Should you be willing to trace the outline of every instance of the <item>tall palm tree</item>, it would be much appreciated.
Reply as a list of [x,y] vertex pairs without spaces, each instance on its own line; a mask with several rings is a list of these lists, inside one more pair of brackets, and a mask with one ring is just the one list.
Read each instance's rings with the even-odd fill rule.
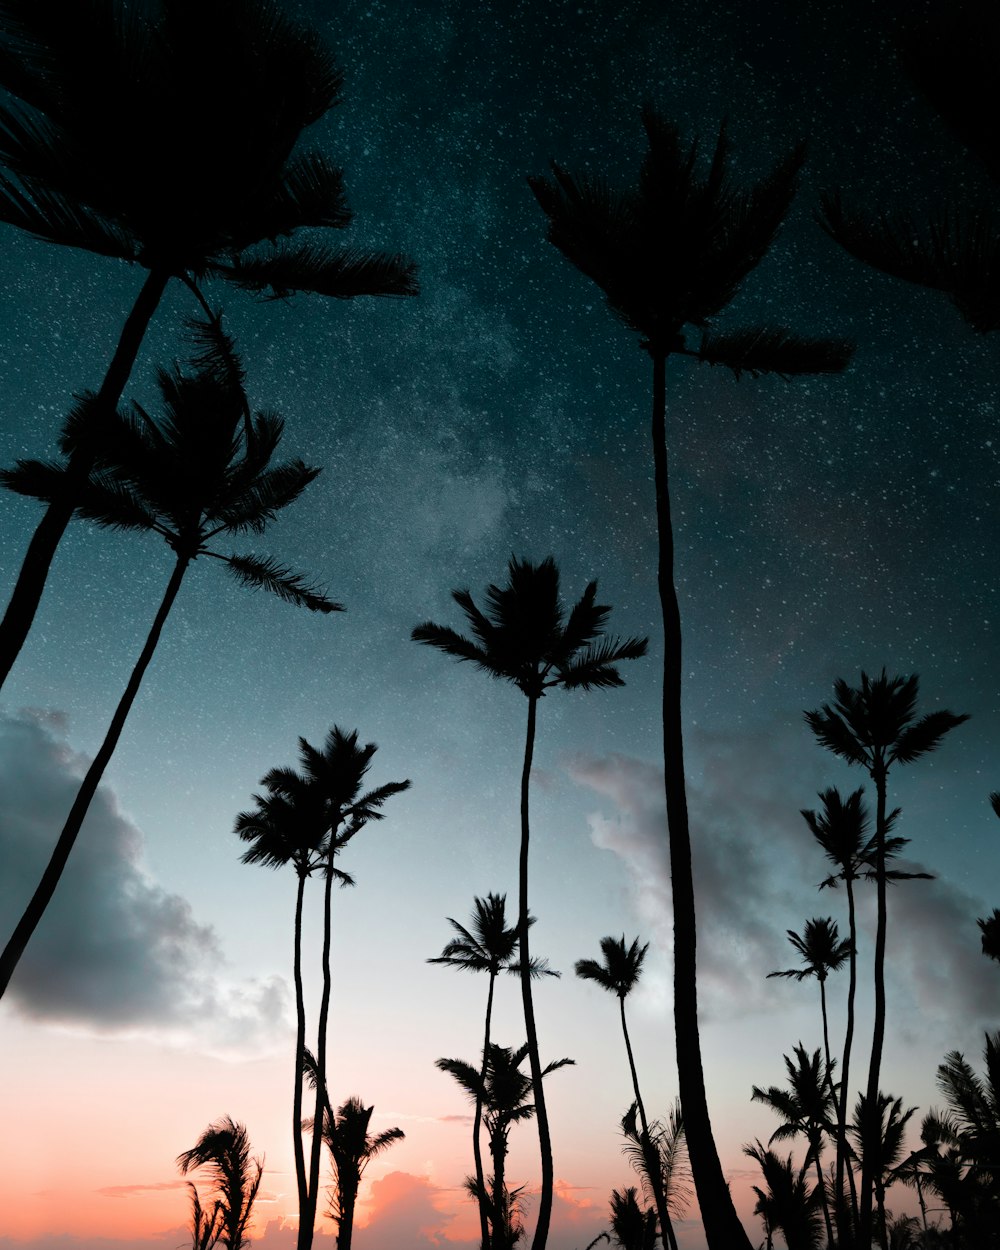
[[[575,973],[581,979],[593,981],[618,998],[621,1022],[636,1104],[642,1129],[642,1141],[650,1144],[650,1129],[640,1091],[625,1013],[625,1000],[638,982],[649,943],[640,948],[638,937],[626,948],[624,934],[619,940],[607,935],[600,940],[603,962],[585,958],[576,962]],[[672,1250],[676,1250],[676,1241],[666,1204],[660,1167],[650,1167],[649,1177],[662,1235]]]
[[613,1243],[621,1250],[654,1250],[656,1242],[656,1226],[657,1214],[654,1208],[644,1210],[640,1207],[636,1189],[630,1186],[621,1190],[613,1189],[610,1198],[610,1209]]
[[[206,327],[209,356],[194,372],[185,373],[178,367],[158,373],[164,414],[158,421],[138,405],[118,414],[104,453],[105,468],[89,477],[85,492],[75,491],[79,513],[105,527],[158,533],[174,554],[173,570],[149,633],[104,738],[86,774],[41,880],[0,958],[0,997],[5,991],[19,959],[53,895],[106,766],[110,760],[188,568],[200,555],[219,560],[241,583],[270,590],[290,602],[327,614],[341,607],[268,557],[219,553],[209,545],[221,535],[263,532],[279,511],[293,502],[319,473],[298,459],[271,465],[284,425],[274,414],[249,415],[241,379],[230,346],[216,324]],[[15,491],[46,501],[61,497],[69,471],[64,466],[26,461],[0,475],[0,483]]]
[[[252,843],[240,862],[277,868],[292,864],[296,872],[297,886],[294,917],[293,974],[296,1002],[296,1037],[292,1118],[294,1155],[300,1213],[307,1210],[309,1193],[302,1138],[304,1061],[306,1024],[302,972],[302,913],[306,880],[316,871],[326,867],[329,826],[327,805],[322,795],[304,785],[279,794],[272,789],[266,796],[254,795],[255,809],[239,813],[233,829],[243,841]],[[349,876],[336,868],[333,873],[342,884],[352,883]]]
[[[485,1020],[481,1081],[485,1082],[490,1036],[495,981],[501,970],[519,976],[520,967],[515,958],[519,943],[518,930],[506,924],[506,896],[489,893],[486,900],[475,896],[471,931],[453,918],[447,917],[457,936],[445,945],[440,956],[429,958],[427,962],[441,964],[462,970],[487,973],[489,978]],[[489,1250],[488,1203],[480,1140],[480,1129],[482,1117],[482,1099],[477,1093],[473,1127],[473,1148],[482,1248]],[[560,976],[558,972],[548,969],[544,960],[532,959],[531,975]],[[534,917],[528,916],[529,926],[534,923]]]
[[369,822],[384,819],[383,806],[387,799],[408,789],[411,781],[392,782],[361,792],[378,745],[371,743],[359,745],[357,731],[346,732],[335,724],[320,749],[299,737],[300,773],[289,767],[274,768],[262,780],[272,794],[288,798],[307,792],[322,810],[326,833],[324,848],[324,921],[322,955],[323,978],[315,1056],[305,1051],[302,1059],[315,1090],[315,1109],[305,1208],[300,1208],[298,1250],[308,1250],[312,1243],[318,1199],[322,1135],[314,1126],[324,1126],[333,1113],[329,1102],[326,1057],[332,982],[330,962],[332,939],[332,888],[334,880],[352,884],[352,880],[335,868],[334,859],[341,849]]
[[[887,834],[895,813],[887,813],[887,777],[892,766],[908,764],[937,748],[946,734],[969,718],[944,709],[915,718],[919,683],[917,675],[888,677],[885,668],[875,679],[862,672],[860,687],[852,687],[842,679],[835,681],[835,703],[805,713],[805,719],[819,743],[837,756],[866,770],[875,784],[877,800],[873,864],[877,891],[877,918],[874,970],[875,999],[872,1048],[863,1110],[874,1115],[878,1109],[880,1068],[885,1026],[885,991],[884,970],[886,935]],[[862,1158],[859,1210],[859,1244],[867,1248],[872,1238],[872,1203],[874,1176]],[[865,1131],[871,1141],[880,1129],[873,1123]]]
[[[735,187],[728,171],[729,142],[723,126],[706,174],[700,175],[698,143],[684,150],[677,130],[648,105],[641,112],[648,145],[635,186],[619,193],[597,176],[576,177],[553,163],[551,178],[531,177],[528,182],[549,221],[548,240],[601,289],[613,314],[638,335],[653,364],[651,429],[658,543],[658,584],[664,633],[663,696],[664,777],[674,918],[674,1012],[679,1080],[695,1182],[710,1250],[749,1250],[749,1243],[735,1210],[718,1157],[708,1111],[698,1029],[695,907],[683,756],[681,689],[682,635],[674,575],[674,543],[670,507],[666,429],[666,365],[669,357],[680,356],[727,367],[737,376],[774,372],[780,375],[838,372],[845,368],[852,350],[843,342],[798,339],[785,330],[766,326],[719,335],[711,326],[770,248],[793,197],[803,154],[799,148],[754,187]],[[701,336],[698,348],[690,347],[683,331],[689,324]]]
[[172,277],[193,288],[209,275],[272,298],[303,290],[333,297],[416,294],[415,267],[402,257],[290,238],[303,228],[343,229],[350,221],[341,172],[324,153],[296,147],[303,131],[321,118],[341,99],[342,74],[314,31],[289,19],[272,0],[159,0],[137,15],[121,0],[4,0],[0,19],[0,218],[38,238],[138,264],[146,273],[88,417],[87,429],[70,454],[66,489],[50,501],[28,548],[0,629],[0,685],[6,679],[33,621],[52,558],[94,463],[94,450],[123,393],[148,325]]
[[207,1127],[193,1147],[177,1157],[177,1163],[183,1176],[198,1166],[207,1168],[216,1192],[216,1207],[219,1213],[219,1238],[227,1250],[241,1250],[249,1244],[246,1233],[263,1174],[263,1159],[251,1155],[250,1140],[245,1126],[226,1116]]
[[[491,1250],[511,1250],[524,1231],[516,1219],[518,1190],[508,1191],[505,1168],[511,1125],[532,1119],[537,1113],[537,1100],[529,1102],[535,1088],[533,1076],[521,1072],[521,1065],[530,1052],[526,1043],[516,1050],[489,1043],[485,1079],[477,1068],[462,1060],[442,1058],[435,1061],[436,1066],[453,1077],[472,1101],[480,1101],[483,1107],[493,1171],[488,1183],[489,1208],[492,1229]],[[541,1072],[542,1077],[576,1061],[562,1058],[546,1065]],[[470,1188],[479,1183],[475,1178],[470,1178]]]
[[337,1110],[335,1115],[325,1111],[322,1139],[328,1147],[334,1168],[335,1180],[329,1214],[338,1224],[337,1250],[351,1250],[355,1206],[361,1178],[369,1162],[381,1154],[397,1141],[406,1138],[402,1129],[394,1127],[373,1135],[368,1131],[374,1106],[365,1107],[360,1097],[351,1096]]
[[491,677],[512,682],[529,700],[520,796],[521,824],[518,922],[520,979],[541,1154],[542,1185],[533,1250],[544,1250],[552,1205],[553,1171],[550,1134],[541,1081],[542,1075],[531,990],[532,968],[528,937],[529,782],[533,755],[538,701],[554,688],[590,690],[624,685],[615,664],[645,655],[647,639],[631,638],[624,641],[604,637],[604,629],[611,608],[596,603],[597,582],[591,582],[567,616],[560,594],[558,568],[550,556],[537,565],[511,557],[506,586],[488,586],[485,613],[477,607],[468,590],[453,590],[452,597],[464,612],[473,635],[471,639],[450,628],[426,621],[411,632],[413,640],[430,645],[461,661],[468,661]]

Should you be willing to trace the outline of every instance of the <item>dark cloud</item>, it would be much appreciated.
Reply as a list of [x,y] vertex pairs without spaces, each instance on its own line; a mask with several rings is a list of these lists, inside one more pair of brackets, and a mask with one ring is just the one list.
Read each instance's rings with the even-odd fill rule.
[[[112,790],[99,788],[58,888],[19,965],[8,991],[7,1000],[26,1017],[92,1027],[104,1032],[156,1030],[161,1039],[175,1035],[217,1049],[252,1048],[284,1031],[287,995],[286,983],[276,978],[237,985],[226,984],[217,971],[224,958],[214,928],[197,922],[187,901],[155,884],[142,864],[143,835],[121,811]],[[39,879],[74,798],[86,761],[72,752],[62,738],[63,720],[58,716],[29,712],[0,718],[0,858],[5,867],[0,884],[0,926],[5,934],[11,932]]]

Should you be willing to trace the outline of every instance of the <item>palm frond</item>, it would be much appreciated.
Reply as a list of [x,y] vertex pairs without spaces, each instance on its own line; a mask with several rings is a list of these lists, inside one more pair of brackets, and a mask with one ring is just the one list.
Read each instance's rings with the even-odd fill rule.
[[231,262],[212,264],[212,270],[242,288],[276,299],[285,298],[294,292],[305,291],[335,298],[348,299],[360,296],[412,296],[418,294],[415,263],[400,255],[365,251],[358,249],[337,249],[316,243],[285,244],[266,253],[244,254]]
[[303,575],[293,572],[270,557],[232,554],[218,557],[226,563],[237,580],[250,587],[267,589],[286,601],[322,613],[328,613],[345,610],[342,605],[329,600],[322,592],[307,583]]
[[727,333],[704,332],[696,356],[703,363],[726,366],[739,379],[744,372],[753,378],[770,372],[784,378],[795,375],[839,373],[846,369],[854,353],[854,345],[844,340],[801,338],[784,329],[762,327]]

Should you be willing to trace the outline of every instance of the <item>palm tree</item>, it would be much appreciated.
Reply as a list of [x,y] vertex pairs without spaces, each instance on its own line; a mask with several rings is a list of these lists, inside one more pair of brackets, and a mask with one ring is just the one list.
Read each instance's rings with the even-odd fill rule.
[[148,272],[123,328],[85,429],[69,457],[66,489],[50,501],[32,538],[0,628],[0,685],[5,680],[32,624],[51,561],[94,463],[94,447],[113,418],[150,320],[171,277],[195,290],[204,276],[216,276],[270,298],[305,290],[331,297],[416,294],[415,267],[399,256],[331,247],[323,240],[295,241],[290,237],[303,228],[343,229],[350,221],[341,171],[320,151],[301,151],[296,146],[304,130],[324,116],[341,98],[342,74],[314,31],[287,18],[272,0],[165,0],[144,8],[140,19],[120,0],[4,0],[0,22],[0,219],[43,239],[137,264]]
[[542,1076],[531,991],[532,969],[528,938],[529,782],[533,755],[538,701],[554,688],[590,690],[624,685],[615,664],[645,655],[647,639],[630,638],[624,641],[604,637],[604,627],[611,609],[596,603],[597,582],[591,582],[567,617],[559,592],[559,572],[551,556],[537,564],[511,557],[506,586],[489,585],[485,614],[477,607],[468,590],[453,590],[452,597],[465,613],[473,638],[429,621],[412,630],[413,640],[433,646],[461,661],[470,661],[489,676],[513,683],[529,700],[521,787],[521,825],[518,922],[520,979],[541,1153],[542,1185],[533,1250],[544,1250],[552,1205],[553,1173],[550,1135],[541,1081]]
[[372,1136],[368,1131],[374,1106],[365,1107],[360,1097],[351,1096],[337,1109],[336,1116],[325,1110],[322,1137],[329,1150],[335,1173],[335,1182],[329,1214],[338,1224],[337,1250],[351,1250],[355,1205],[361,1178],[369,1162],[380,1155],[394,1143],[405,1138],[404,1131],[395,1126]]
[[211,1250],[217,1243],[221,1235],[222,1205],[217,1199],[211,1208],[203,1208],[196,1184],[188,1182],[192,1206],[192,1250]]
[[[634,1101],[623,1116],[620,1125],[625,1141],[623,1152],[642,1179],[644,1192],[654,1193],[653,1180],[655,1176],[662,1189],[668,1215],[680,1219],[691,1199],[690,1170],[681,1107],[679,1097],[668,1114],[666,1123],[658,1119],[649,1123],[648,1132],[642,1132],[637,1122],[638,1104]],[[675,1239],[671,1222],[668,1226],[670,1238]]]
[[832,1065],[829,1038],[825,983],[830,972],[838,970],[853,954],[853,945],[850,939],[839,940],[838,926],[831,917],[807,919],[804,932],[801,936],[791,929],[786,931],[789,941],[802,957],[804,968],[770,972],[767,977],[791,978],[801,981],[814,976],[820,987],[824,1045],[827,1076],[831,1077]]
[[250,1243],[245,1235],[263,1173],[263,1159],[251,1155],[250,1140],[245,1126],[226,1116],[207,1127],[194,1146],[177,1157],[177,1163],[183,1176],[196,1167],[207,1167],[217,1195],[216,1204],[219,1221],[219,1238],[227,1250],[241,1250]]
[[[548,240],[602,290],[614,315],[641,338],[640,345],[652,357],[652,440],[658,545],[658,584],[664,632],[663,703],[664,776],[674,919],[674,1012],[679,1080],[695,1180],[710,1250],[750,1249],[720,1166],[709,1117],[698,1031],[695,910],[684,767],[681,705],[682,635],[674,575],[674,543],[670,509],[666,431],[666,363],[669,356],[682,356],[728,367],[737,375],[838,372],[845,368],[852,350],[842,342],[798,339],[783,329],[760,327],[721,335],[712,330],[713,319],[724,310],[770,247],[793,198],[803,152],[798,148],[754,188],[733,186],[727,168],[729,142],[723,126],[706,177],[698,176],[698,143],[685,152],[677,130],[647,105],[641,110],[648,146],[635,187],[618,193],[599,177],[576,177],[553,163],[551,178],[533,177],[528,181],[549,222]],[[699,347],[690,349],[683,333],[688,324],[701,334]]]
[[[609,992],[615,994],[619,1000],[620,1014],[636,1105],[642,1129],[642,1140],[650,1143],[650,1129],[640,1091],[634,1059],[626,1022],[625,999],[638,982],[648,945],[640,947],[638,937],[626,948],[623,934],[619,940],[607,935],[600,940],[603,963],[590,959],[578,960],[575,965],[575,974],[582,979],[593,981]],[[657,1165],[648,1172],[663,1239],[675,1250],[676,1242],[666,1205],[660,1170]]]
[[867,1106],[867,1095],[858,1095],[853,1122],[848,1128],[861,1158],[862,1176],[868,1173],[872,1178],[877,1214],[876,1236],[883,1250],[888,1250],[888,1233],[885,1205],[885,1190],[898,1176],[904,1148],[903,1140],[906,1127],[916,1108],[902,1109],[902,1100],[879,1091],[874,1111]]
[[809,1189],[803,1172],[794,1170],[791,1157],[782,1159],[758,1140],[754,1146],[744,1146],[744,1153],[757,1161],[761,1168],[767,1189],[751,1186],[758,1198],[753,1212],[762,1217],[768,1250],[773,1246],[773,1234],[775,1230],[781,1231],[785,1238],[787,1250],[817,1250],[820,1244],[822,1232],[819,1216],[820,1199],[816,1188]]
[[[305,1009],[302,975],[302,912],[306,880],[316,871],[326,867],[329,826],[327,805],[322,795],[305,785],[291,788],[284,794],[272,790],[267,796],[254,795],[255,809],[237,814],[234,830],[242,840],[251,843],[240,862],[278,868],[291,863],[296,870],[297,886],[294,919],[293,973],[296,1000],[296,1040],[292,1119],[294,1155],[300,1213],[307,1210],[309,1194],[302,1139],[304,1059],[305,1045]],[[334,875],[343,884],[352,883],[349,876],[335,868]]]
[[656,1226],[657,1214],[654,1208],[643,1210],[639,1205],[636,1188],[630,1187],[620,1190],[613,1189],[610,1198],[611,1226],[614,1244],[621,1250],[654,1250],[656,1242]]
[[[100,747],[88,769],[44,873],[0,959],[0,997],[4,993],[19,960],[55,890],[104,771],[112,755],[188,568],[200,555],[221,561],[242,584],[268,589],[288,601],[327,614],[341,607],[270,558],[220,553],[208,545],[222,534],[261,533],[278,512],[296,499],[320,471],[297,460],[271,465],[282,431],[282,420],[272,414],[249,415],[241,379],[231,348],[216,324],[205,326],[208,357],[192,374],[175,367],[158,373],[165,416],[157,421],[139,406],[118,414],[104,454],[105,467],[88,480],[86,492],[76,494],[79,513],[105,527],[159,533],[174,554],[174,568],[144,645]],[[61,466],[28,461],[0,475],[0,482],[11,489],[45,501],[60,497],[68,471]]]
[[[474,972],[485,972],[490,976],[486,1008],[481,1080],[485,1082],[495,981],[501,970],[519,976],[520,967],[515,958],[519,942],[517,929],[506,925],[506,896],[490,893],[485,901],[475,896],[471,931],[453,918],[447,917],[457,936],[445,945],[440,956],[431,958],[426,961]],[[488,1203],[480,1142],[480,1130],[482,1115],[482,1100],[477,1094],[473,1128],[473,1149],[482,1246],[484,1250],[489,1248],[488,1217]],[[544,960],[532,959],[531,976],[545,975],[558,977],[560,973],[548,969]],[[534,923],[534,917],[529,916],[529,926]]]
[[[530,1052],[526,1043],[516,1050],[489,1043],[485,1079],[477,1068],[462,1060],[442,1058],[435,1061],[436,1066],[453,1077],[472,1101],[482,1104],[493,1170],[488,1182],[488,1203],[492,1229],[491,1250],[511,1250],[523,1233],[523,1228],[516,1219],[518,1197],[522,1190],[509,1191],[506,1184],[505,1164],[508,1151],[509,1130],[513,1124],[529,1120],[537,1113],[537,1097],[534,1103],[527,1101],[534,1088],[534,1078],[523,1073],[519,1067]],[[541,1077],[576,1061],[562,1058],[545,1065]],[[470,1190],[478,1184],[477,1178],[469,1178]]]
[[323,980],[315,1056],[305,1050],[302,1060],[315,1091],[315,1112],[310,1122],[314,1126],[307,1189],[307,1205],[300,1209],[298,1250],[308,1250],[312,1243],[318,1198],[322,1135],[314,1125],[324,1126],[334,1116],[329,1102],[326,1063],[327,1039],[332,982],[330,964],[332,937],[332,888],[334,880],[353,885],[353,880],[334,867],[335,856],[370,821],[384,819],[383,806],[387,799],[410,788],[410,780],[387,783],[366,792],[360,792],[378,747],[373,742],[359,746],[357,730],[347,733],[335,725],[328,733],[322,748],[316,748],[301,736],[299,742],[301,773],[289,767],[277,767],[264,776],[263,783],[273,794],[288,799],[305,792],[322,809],[326,836],[324,846],[324,923],[322,957]]
[[[874,869],[877,891],[877,918],[874,971],[875,997],[872,1049],[864,1108],[875,1114],[878,1105],[880,1068],[885,1026],[885,993],[884,970],[886,935],[887,834],[895,814],[886,812],[887,777],[893,764],[907,765],[938,747],[946,733],[969,718],[943,709],[915,719],[918,676],[888,678],[885,668],[875,679],[862,672],[860,687],[854,688],[841,678],[834,683],[836,702],[805,713],[805,720],[821,745],[849,763],[864,768],[875,783],[877,799],[874,856]],[[872,1236],[872,1199],[874,1176],[863,1158],[859,1210],[859,1245],[868,1247]],[[873,1123],[865,1132],[871,1141],[880,1127]]]

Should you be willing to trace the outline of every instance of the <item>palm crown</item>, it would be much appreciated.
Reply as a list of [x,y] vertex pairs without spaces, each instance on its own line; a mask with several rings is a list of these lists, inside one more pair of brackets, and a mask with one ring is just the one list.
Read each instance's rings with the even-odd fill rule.
[[575,973],[579,978],[593,981],[624,1000],[638,982],[649,943],[639,948],[639,938],[635,939],[627,949],[623,935],[619,940],[609,936],[603,937],[600,942],[604,959],[602,964],[592,959],[578,960],[575,965]]
[[[491,892],[485,900],[475,896],[471,931],[453,918],[447,918],[456,935],[443,949],[440,956],[428,958],[427,962],[444,965],[475,972],[487,972],[493,977],[503,970],[515,975],[520,973],[520,964],[515,960],[519,939],[517,927],[506,925],[506,895],[497,895]],[[547,968],[547,960],[532,957],[530,971],[533,978],[543,975],[559,977],[561,973]],[[529,926],[535,923],[535,917],[529,915],[528,922]]]
[[591,582],[567,616],[559,591],[559,572],[551,556],[536,565],[513,556],[509,563],[507,584],[502,587],[492,584],[487,588],[485,613],[478,608],[467,590],[453,590],[452,597],[465,613],[473,636],[472,640],[450,628],[428,622],[413,628],[412,639],[435,647],[461,661],[470,661],[489,676],[513,682],[528,698],[541,698],[550,687],[589,689],[620,686],[624,683],[615,666],[620,660],[639,658],[646,653],[647,639],[631,638],[624,641],[602,638],[610,608],[596,603],[597,582]]
[[814,976],[821,982],[826,980],[829,972],[838,970],[850,956],[852,943],[848,939],[840,940],[837,924],[830,917],[808,919],[802,936],[792,930],[786,931],[790,942],[802,957],[805,968],[770,972],[767,977],[793,978],[800,981]]

